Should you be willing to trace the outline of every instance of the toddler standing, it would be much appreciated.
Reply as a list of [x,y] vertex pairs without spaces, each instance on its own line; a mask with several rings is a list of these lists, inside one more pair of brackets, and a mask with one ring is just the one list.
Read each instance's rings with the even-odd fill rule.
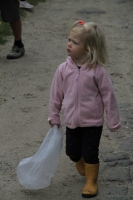
[[107,56],[106,46],[104,36],[97,24],[91,22],[85,23],[81,20],[75,22],[71,28],[68,39],[67,50],[68,56],[65,62],[60,65],[57,69],[52,82],[50,96],[49,109],[50,113],[48,119],[51,126],[56,125],[60,126],[60,111],[62,112],[63,118],[63,123],[66,127],[66,153],[75,164],[78,172],[82,175],[86,177],[86,183],[82,191],[82,196],[86,198],[96,197],[98,190],[97,180],[99,169],[99,160],[98,156],[99,152],[99,146],[104,120],[104,108],[106,112],[107,122],[107,126],[110,131],[117,131],[121,127],[117,102],[110,78],[105,68]]

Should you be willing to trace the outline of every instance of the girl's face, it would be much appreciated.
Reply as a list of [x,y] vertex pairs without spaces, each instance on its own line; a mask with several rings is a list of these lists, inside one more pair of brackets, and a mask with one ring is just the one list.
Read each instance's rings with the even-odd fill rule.
[[74,30],[70,31],[70,33],[68,39],[67,50],[68,56],[72,57],[72,59],[80,60],[84,60],[88,52],[88,51],[89,50],[85,49],[83,41],[81,37],[82,36],[78,36],[80,35],[75,32],[77,31],[72,31]]

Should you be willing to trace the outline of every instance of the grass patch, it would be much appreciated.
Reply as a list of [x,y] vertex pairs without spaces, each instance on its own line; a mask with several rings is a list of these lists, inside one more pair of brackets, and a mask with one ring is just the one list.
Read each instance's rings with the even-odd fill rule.
[[4,23],[1,18],[1,15],[0,18],[0,44],[4,44],[6,41],[6,36],[12,35],[12,33],[9,23]]
[[[1,14],[0,16],[0,43],[1,45],[6,43],[7,39],[6,41],[6,37],[12,35],[12,31],[10,27],[9,23],[4,23],[1,18]],[[28,0],[29,3],[35,6],[37,5],[37,3],[41,2],[45,2],[45,0]],[[20,9],[20,16],[22,17],[26,17],[26,12],[28,12],[24,9]]]

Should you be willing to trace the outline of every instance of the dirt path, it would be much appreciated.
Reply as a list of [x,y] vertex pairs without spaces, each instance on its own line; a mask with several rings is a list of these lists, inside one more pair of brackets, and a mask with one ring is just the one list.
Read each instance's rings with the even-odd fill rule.
[[123,128],[117,133],[110,133],[105,126],[100,148],[100,157],[101,161],[99,177],[99,195],[94,199],[99,200],[131,200],[133,195],[133,187],[132,183],[133,173],[133,147],[132,143],[133,139],[133,53],[133,0],[81,0],[50,0],[43,3],[34,8],[34,13],[28,13],[27,17],[23,20],[23,39],[25,46],[26,52],[25,56],[17,60],[7,60],[6,56],[12,45],[12,37],[9,38],[9,42],[4,46],[0,46],[0,144],[0,200],[42,200],[46,199],[50,200],[73,199],[82,200],[81,191],[85,180],[76,173],[73,163],[65,155],[65,145],[64,145],[58,170],[53,179],[50,187],[37,191],[28,191],[23,189],[19,183],[16,176],[16,167],[23,158],[31,156],[37,151],[49,127],[47,122],[48,112],[49,91],[53,75],[58,65],[64,61],[66,57],[66,44],[68,31],[73,22],[79,19],[86,21],[93,21],[101,25],[106,35],[108,46],[110,63],[108,70],[112,79],[120,108],[121,117]]

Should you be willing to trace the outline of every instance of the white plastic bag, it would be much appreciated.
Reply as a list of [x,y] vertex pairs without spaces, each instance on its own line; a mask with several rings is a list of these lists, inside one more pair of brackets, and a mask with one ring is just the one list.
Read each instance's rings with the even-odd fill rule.
[[34,189],[41,189],[46,187],[50,185],[51,179],[55,172],[56,171],[60,156],[61,151],[63,146],[63,134],[61,128],[57,128],[57,126],[55,126],[49,130],[42,143],[39,149],[32,157],[26,158],[21,161],[17,167],[17,176],[20,183],[25,189],[33,190]]

